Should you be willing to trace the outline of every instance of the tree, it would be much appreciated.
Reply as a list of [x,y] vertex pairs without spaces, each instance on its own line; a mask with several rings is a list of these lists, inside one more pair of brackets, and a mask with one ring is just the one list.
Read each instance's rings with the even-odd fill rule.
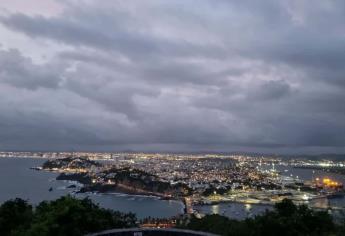
[[135,226],[136,218],[134,214],[127,214],[101,208],[97,205],[93,203],[90,199],[86,198],[81,200],[68,196],[50,202],[43,202],[38,205],[35,212],[35,217],[32,226],[28,231],[29,235],[36,235],[40,232],[45,232],[44,235],[83,235],[89,232],[95,232],[112,228],[126,228]]
[[282,202],[278,203],[276,203],[274,207],[277,212],[279,216],[283,217],[287,217],[291,216],[296,213],[297,209],[297,207],[291,200],[287,199],[283,199]]
[[223,216],[215,215],[208,215],[201,219],[193,217],[188,221],[183,221],[179,227],[202,231],[206,231],[222,235],[244,235],[273,236],[277,235],[281,236],[318,235],[335,235],[339,232],[341,233],[343,229],[334,224],[332,217],[325,211],[316,211],[311,209],[304,205],[297,206],[290,200],[284,200],[280,203],[277,203],[272,211],[267,211],[262,215],[240,221],[234,220]]
[[26,229],[30,226],[33,218],[33,213],[32,206],[22,199],[16,198],[17,199],[7,201],[0,206],[0,235],[6,236],[7,235],[17,234],[17,233]]
[[130,213],[123,213],[111,210],[104,209],[93,203],[90,199],[86,198],[81,200],[69,196],[65,196],[53,201],[44,201],[39,204],[33,212],[32,207],[25,201],[20,199],[16,199],[12,201],[5,202],[0,208],[0,235],[5,236],[10,235],[41,236],[73,236],[84,235],[87,233],[100,231],[113,228],[126,228],[136,226],[136,218],[134,214]]

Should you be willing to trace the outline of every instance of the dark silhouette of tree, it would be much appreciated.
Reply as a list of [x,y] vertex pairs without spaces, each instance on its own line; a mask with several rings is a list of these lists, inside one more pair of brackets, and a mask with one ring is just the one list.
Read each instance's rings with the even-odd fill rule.
[[22,200],[18,199],[6,202],[0,207],[0,226],[0,236],[13,235],[17,235],[34,236],[39,235],[66,236],[70,235],[76,236],[113,228],[126,228],[136,226],[136,218],[134,214],[130,213],[123,213],[111,210],[101,208],[97,205],[87,198],[80,200],[69,196],[65,196],[53,201],[47,201],[41,202],[33,212],[32,207]]
[[27,201],[17,198],[16,199],[8,201],[4,203],[0,206],[0,235],[7,235],[16,234],[20,231],[27,229],[30,225],[32,221],[33,217],[33,210],[31,205],[27,203]]
[[[136,218],[134,214],[130,213],[123,213],[111,210],[104,209],[95,204],[88,198],[80,200],[69,196],[65,196],[53,201],[45,201],[40,203],[35,209],[23,199],[16,199],[5,202],[0,207],[0,236],[44,236],[48,235],[55,236],[78,236],[113,228],[119,228],[136,227]],[[208,215],[200,219],[193,216],[184,218],[177,221],[177,227],[209,232],[215,233],[221,235],[244,236],[269,236],[273,235],[284,236],[345,235],[345,221],[341,224],[335,224],[331,216],[325,211],[319,211],[313,210],[304,205],[296,206],[291,200],[284,200],[280,203],[277,203],[272,211],[267,211],[262,215],[242,220],[237,220],[218,215]],[[147,218],[153,222],[164,222],[164,219]]]
[[233,220],[223,216],[215,215],[209,215],[201,219],[193,217],[189,220],[181,221],[178,227],[210,232],[222,235],[242,235],[275,236],[277,235],[282,236],[335,235],[343,235],[345,226],[336,225],[333,220],[330,214],[325,211],[319,211],[313,210],[304,205],[297,206],[290,200],[285,199],[281,203],[277,203],[272,211],[267,211],[262,215],[257,216],[253,218],[249,218],[242,221]]

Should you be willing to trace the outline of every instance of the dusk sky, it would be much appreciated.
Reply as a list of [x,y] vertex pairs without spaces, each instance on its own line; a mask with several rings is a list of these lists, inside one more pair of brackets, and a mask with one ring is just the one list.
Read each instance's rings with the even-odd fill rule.
[[126,150],[143,151],[231,151],[277,153],[345,153],[345,1],[268,0],[262,1],[230,0],[125,0],[121,1],[107,0],[0,0],[0,150],[59,150],[118,151]]

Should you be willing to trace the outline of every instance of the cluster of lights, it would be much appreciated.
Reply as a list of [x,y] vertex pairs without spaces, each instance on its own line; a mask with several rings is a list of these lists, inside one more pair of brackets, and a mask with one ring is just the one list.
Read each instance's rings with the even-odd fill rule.
[[[322,180],[322,184],[327,187],[337,187],[341,186],[341,183],[334,181],[329,178],[323,178]],[[318,184],[320,182],[320,178],[317,178],[315,179]]]

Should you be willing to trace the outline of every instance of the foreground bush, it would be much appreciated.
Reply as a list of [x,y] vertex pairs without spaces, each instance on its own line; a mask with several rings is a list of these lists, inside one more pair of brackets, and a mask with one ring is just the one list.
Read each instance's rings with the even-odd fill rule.
[[[84,199],[80,200],[69,196],[65,196],[53,201],[43,201],[35,209],[24,200],[20,199],[11,200],[4,203],[0,206],[0,236],[7,236],[77,236],[114,228],[127,228],[136,226],[136,218],[134,214],[129,213],[127,214],[101,208],[89,199]],[[331,216],[326,211],[316,211],[311,209],[304,205],[298,206],[294,205],[290,200],[284,200],[283,202],[276,204],[274,210],[268,211],[264,214],[253,218],[240,221],[217,215],[208,215],[201,219],[193,217],[178,221],[177,227],[195,230],[215,233],[221,235],[242,236],[270,236],[329,235],[345,235],[345,224],[335,224]]]
[[40,203],[35,209],[25,201],[21,199],[10,200],[4,203],[0,206],[0,236],[15,235],[35,236],[39,235],[66,236],[71,235],[76,236],[113,228],[126,228],[136,226],[136,218],[134,214],[128,212],[128,214],[101,208],[95,204],[88,198],[81,200],[69,196],[65,196],[53,201],[45,201]]
[[211,232],[222,235],[229,235],[234,236],[238,235],[261,236],[296,236],[319,235],[345,235],[344,225],[338,225],[334,223],[331,215],[324,211],[316,211],[311,209],[304,205],[298,206],[294,205],[291,200],[284,200],[280,203],[277,203],[272,211],[267,211],[263,215],[257,216],[251,219],[247,219],[242,221],[231,219],[218,215],[208,215],[201,219],[198,219],[194,217],[180,221],[178,227],[201,231]]

